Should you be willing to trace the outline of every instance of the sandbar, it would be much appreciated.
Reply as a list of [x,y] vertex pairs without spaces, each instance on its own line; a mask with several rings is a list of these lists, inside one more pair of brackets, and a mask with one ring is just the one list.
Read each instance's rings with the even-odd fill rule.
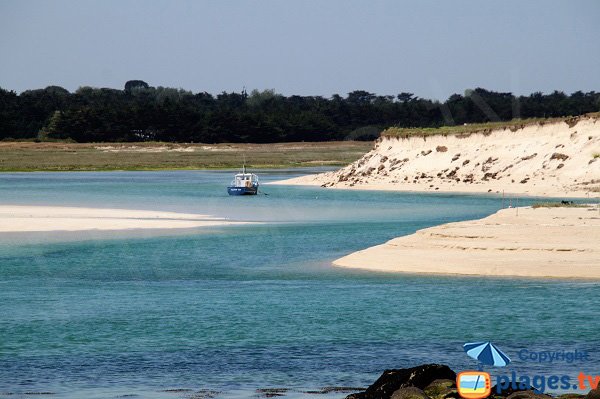
[[383,244],[352,253],[333,262],[334,266],[384,272],[391,272],[468,275],[600,279],[600,209],[596,205],[584,207],[533,208],[527,207],[504,209],[483,219],[450,223],[420,230],[413,234],[393,239]]
[[243,223],[213,217],[206,215],[172,212],[141,210],[93,208],[79,207],[41,206],[0,205],[0,233],[46,232],[59,231],[100,231],[146,229],[185,229],[214,226],[220,226]]

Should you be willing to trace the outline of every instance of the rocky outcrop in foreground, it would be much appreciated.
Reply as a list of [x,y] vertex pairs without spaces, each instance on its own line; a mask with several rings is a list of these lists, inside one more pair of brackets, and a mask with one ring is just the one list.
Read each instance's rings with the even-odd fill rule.
[[428,397],[425,390],[431,393],[435,392],[434,397],[438,397],[442,391],[449,393],[453,386],[455,387],[456,373],[447,366],[435,364],[428,364],[406,369],[397,369],[385,370],[381,376],[370,386],[363,392],[348,395],[346,399],[386,399],[390,398],[399,399],[425,399]]
[[[410,368],[385,370],[377,380],[363,392],[349,394],[345,399],[453,399],[460,398],[456,388],[456,373],[446,365],[432,364],[428,364]],[[498,394],[494,385],[490,398],[498,399],[502,398],[511,399],[553,399],[553,396],[536,392],[533,388],[519,390],[510,388]],[[600,399],[600,388],[590,391],[587,395],[570,393],[556,397],[562,399]]]

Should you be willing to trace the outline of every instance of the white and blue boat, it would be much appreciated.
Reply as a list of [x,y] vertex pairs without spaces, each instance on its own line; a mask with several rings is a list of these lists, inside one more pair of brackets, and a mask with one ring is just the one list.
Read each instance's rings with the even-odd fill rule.
[[258,192],[259,184],[257,175],[252,173],[247,173],[245,165],[244,166],[242,172],[235,175],[233,181],[232,179],[231,185],[227,187],[228,195],[256,195]]

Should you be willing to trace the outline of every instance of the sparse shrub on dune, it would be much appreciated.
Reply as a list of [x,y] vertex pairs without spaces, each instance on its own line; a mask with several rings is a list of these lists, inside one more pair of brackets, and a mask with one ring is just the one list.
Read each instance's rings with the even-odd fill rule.
[[566,207],[570,207],[577,208],[586,207],[586,205],[582,204],[575,203],[572,201],[562,201],[560,202],[539,202],[532,204],[532,208],[536,209],[537,208],[549,208]]

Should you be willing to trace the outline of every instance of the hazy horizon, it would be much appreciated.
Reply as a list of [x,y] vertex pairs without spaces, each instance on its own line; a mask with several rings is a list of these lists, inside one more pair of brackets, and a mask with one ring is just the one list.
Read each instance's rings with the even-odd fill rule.
[[500,3],[464,1],[449,3],[393,1],[319,1],[283,2],[271,0],[258,2],[246,1],[225,2],[211,1],[72,1],[9,0],[0,2],[0,48],[4,57],[0,67],[0,87],[18,92],[55,85],[74,91],[81,86],[121,88],[127,80],[140,79],[153,86],[175,87],[193,91],[213,93],[272,89],[284,95],[344,95],[353,90],[365,90],[381,95],[411,92],[420,97],[443,100],[452,94],[477,87],[520,95],[558,90],[567,92],[600,90],[600,23],[600,3],[588,0],[575,2],[505,1]]

